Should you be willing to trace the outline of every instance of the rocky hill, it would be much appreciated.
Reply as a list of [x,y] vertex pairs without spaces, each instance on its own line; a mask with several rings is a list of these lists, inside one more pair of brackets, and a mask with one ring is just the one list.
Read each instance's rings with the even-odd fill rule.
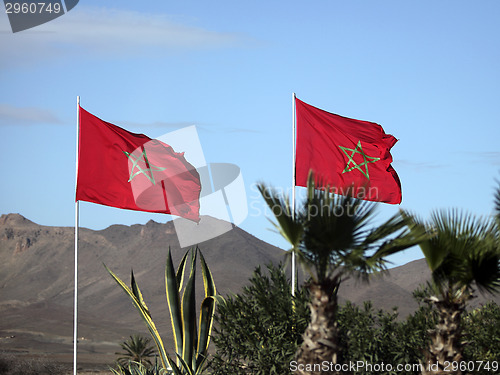
[[[132,268],[159,330],[169,344],[170,318],[165,300],[164,267],[169,247],[176,266],[187,249],[180,248],[172,221],[162,224],[151,221],[144,225],[114,225],[100,231],[80,228],[79,252],[78,313],[79,361],[93,363],[112,363],[121,342],[133,333],[148,334],[145,326],[127,297],[111,278],[104,268],[104,263],[128,283]],[[47,354],[61,361],[72,362],[74,270],[74,227],[49,227],[34,223],[18,214],[8,214],[0,216],[0,350],[31,354]],[[235,226],[231,231],[199,245],[214,276],[220,294],[238,292],[246,284],[256,266],[284,261],[285,251],[260,240]],[[360,304],[366,300],[373,300],[374,306],[390,310],[397,305],[403,318],[417,307],[411,292],[430,276],[424,260],[417,260],[401,267],[393,268],[387,275],[374,277],[369,285],[361,285],[351,278],[342,284],[340,292],[341,301],[347,299]],[[205,218],[215,227],[221,224],[217,219]],[[481,297],[475,304],[485,301]]]
[[[78,284],[78,320],[79,354],[94,361],[100,356],[113,355],[119,349],[118,344],[135,332],[147,334],[144,324],[127,297],[111,278],[103,266],[104,263],[129,284],[132,268],[160,332],[164,333],[167,343],[170,322],[165,297],[164,272],[167,253],[170,247],[175,266],[187,249],[180,249],[172,221],[162,224],[151,221],[144,225],[123,226],[118,224],[97,232],[80,227],[79,235]],[[17,213],[0,216],[0,346],[0,350],[36,353],[58,353],[63,360],[71,361],[73,328],[74,262],[74,227],[49,227],[35,224]],[[239,228],[235,228],[223,235],[199,245],[213,274],[220,293],[238,292],[247,281],[258,264],[278,263],[283,257],[284,251],[261,241]],[[219,220],[208,218],[216,227]]]

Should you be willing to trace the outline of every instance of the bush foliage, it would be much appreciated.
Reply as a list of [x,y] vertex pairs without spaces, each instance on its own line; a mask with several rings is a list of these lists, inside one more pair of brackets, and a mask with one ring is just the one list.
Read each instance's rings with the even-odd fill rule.
[[[213,339],[216,347],[216,352],[211,361],[210,368],[215,375],[232,374],[291,374],[290,364],[301,341],[301,336],[309,322],[308,298],[306,288],[300,288],[292,299],[290,284],[282,268],[269,265],[265,273],[258,267],[243,291],[226,299],[225,303],[219,304],[215,319],[216,325]],[[434,311],[425,303],[420,303],[419,309],[404,319],[400,319],[396,308],[391,312],[374,308],[371,302],[365,302],[362,307],[347,302],[339,308],[338,321],[342,350],[340,363],[345,363],[361,361],[371,364],[391,364],[393,371],[378,371],[375,373],[384,375],[401,374],[406,375],[421,374],[416,365],[424,362],[424,351],[428,344],[427,332],[434,327],[437,318]],[[497,361],[500,350],[500,307],[494,303],[489,303],[464,315],[463,322],[466,345],[464,353],[466,361]],[[374,374],[372,369],[358,369],[357,374],[363,375]],[[491,370],[475,371],[474,374],[491,374]],[[421,291],[415,293],[415,298],[422,302]],[[403,371],[394,371],[398,364],[402,365]]]
[[214,374],[247,374],[264,375],[283,374],[288,371],[289,364],[301,340],[301,336],[308,323],[307,295],[303,288],[296,293],[295,298],[291,298],[291,286],[281,268],[269,265],[265,274],[259,266],[251,278],[248,286],[244,287],[242,293],[226,298],[224,302],[219,304],[215,318],[216,324],[214,328],[215,333],[213,338],[217,351],[211,362],[210,367]]
[[0,352],[0,375],[64,375],[68,372],[63,366],[57,363],[54,363],[44,358],[20,358],[10,354]]

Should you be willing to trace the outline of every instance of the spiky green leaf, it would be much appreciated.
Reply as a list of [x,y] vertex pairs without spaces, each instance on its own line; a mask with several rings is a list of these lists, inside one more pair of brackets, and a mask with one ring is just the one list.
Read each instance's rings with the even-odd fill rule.
[[142,318],[145,322],[148,329],[157,347],[163,367],[166,368],[166,364],[168,363],[167,354],[163,342],[155,325],[151,318],[150,314],[144,307],[131,289],[115,274],[105,265],[104,266],[110,275],[131,299],[134,306],[139,312]]
[[177,355],[177,356],[184,374],[190,375],[194,375],[194,371],[193,370],[183,357],[178,354]]
[[147,314],[151,317],[151,315],[147,306],[143,298],[142,294],[138,285],[135,280],[135,276],[134,275],[133,270],[131,270],[131,287],[133,294]]
[[200,260],[201,264],[203,279],[205,293],[205,297],[211,296],[215,296],[216,294],[216,288],[214,280],[212,275],[207,265],[204,257],[201,251],[197,247],[197,250],[200,256]]
[[201,362],[208,354],[208,349],[210,337],[211,332],[213,324],[213,318],[215,311],[216,298],[213,296],[208,296],[203,300],[200,308],[199,325],[196,365],[197,369],[200,366]]
[[194,354],[197,333],[196,330],[196,310],[195,291],[196,261],[197,253],[196,249],[192,252],[190,273],[182,298],[182,310],[183,344],[181,356],[187,361],[195,363]]
[[169,248],[166,265],[165,273],[166,298],[169,309],[173,333],[175,347],[175,351],[178,353],[181,349],[183,341],[183,329],[180,298],[178,281],[174,267],[171,254],[171,250]]
[[[174,375],[185,375],[185,372],[182,371],[180,367],[176,364],[176,362],[169,357],[167,357],[168,359],[169,366],[170,366]],[[178,356],[177,352],[176,355],[177,356]]]
[[178,292],[180,293],[183,286],[184,276],[188,257],[191,250],[185,253],[179,264],[176,274],[177,281],[178,287]]

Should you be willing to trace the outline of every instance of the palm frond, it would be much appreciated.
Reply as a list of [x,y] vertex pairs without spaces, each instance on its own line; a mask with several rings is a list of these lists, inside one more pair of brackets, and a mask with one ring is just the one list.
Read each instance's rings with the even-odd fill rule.
[[493,222],[487,223],[482,224],[483,230],[480,236],[475,236],[475,242],[473,246],[473,250],[468,252],[462,261],[466,266],[465,270],[467,273],[464,281],[470,284],[473,281],[480,291],[484,293],[496,293],[500,291],[500,245],[498,229]]
[[419,244],[420,247],[428,265],[429,269],[433,272],[439,267],[447,255],[447,250],[436,248],[435,241],[437,230],[435,226],[424,222],[415,215],[410,213],[407,211],[401,211],[401,213],[407,222],[409,230],[416,235],[419,233],[423,233],[427,234],[427,238],[423,239]]
[[498,225],[500,231],[500,183],[499,181],[499,185],[496,190],[494,198],[494,202],[495,206],[494,208],[495,212],[495,216],[497,224]]
[[432,279],[443,295],[450,294],[464,296],[470,295],[474,283],[482,291],[493,293],[500,290],[500,272],[499,233],[498,228],[493,221],[476,217],[463,211],[452,209],[443,211],[435,211],[431,216],[429,223],[423,225],[419,223],[418,225],[426,228],[427,233],[432,233],[431,237],[420,244],[422,250],[432,272]]
[[331,193],[329,187],[323,190],[315,189],[310,180],[305,212],[310,213],[316,213],[316,215],[309,214],[303,221],[305,230],[301,251],[306,259],[315,264],[317,274],[319,278],[328,277],[334,274],[336,269],[343,273],[355,273],[362,277],[366,276],[370,273],[385,269],[386,262],[385,257],[420,243],[423,239],[427,237],[423,229],[415,228],[412,232],[407,228],[411,221],[399,212],[375,228],[373,222],[378,204],[354,198],[350,195],[350,189],[342,189],[349,195],[338,195]]
[[277,222],[278,223],[271,222],[284,239],[291,245],[291,249],[295,251],[302,237],[303,229],[299,219],[301,215],[295,214],[294,215],[293,202],[291,204],[288,197],[280,195],[276,190],[263,184],[259,184],[258,189],[274,216]]
[[404,211],[400,211],[378,227],[373,230],[370,234],[366,236],[366,240],[360,246],[369,249],[375,244],[377,250],[369,257],[369,261],[373,264],[374,269],[381,268],[383,269],[385,265],[384,259],[389,256],[398,252],[419,244],[429,239],[432,235],[422,226],[417,224],[414,218]]
[[492,251],[485,251],[479,254],[475,254],[470,260],[471,277],[480,291],[484,293],[488,293],[492,294],[497,293],[500,289],[500,255],[497,251],[492,249]]
[[275,190],[262,184],[259,185],[259,190],[276,218],[275,228],[291,245],[298,257],[298,261],[316,282],[341,276],[345,273],[357,273],[363,275],[385,268],[385,257],[414,245],[422,240],[424,230],[407,231],[408,220],[400,214],[394,216],[381,225],[371,230],[377,206],[374,202],[364,201],[353,197],[353,193],[357,191],[355,185],[340,190],[345,195],[333,194],[336,190],[315,179],[311,173],[308,180],[306,198],[294,215],[289,198],[278,194]]

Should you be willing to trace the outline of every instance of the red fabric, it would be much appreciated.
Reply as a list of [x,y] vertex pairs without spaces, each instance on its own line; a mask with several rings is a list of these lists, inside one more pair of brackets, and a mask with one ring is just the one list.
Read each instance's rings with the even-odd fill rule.
[[176,153],[170,146],[141,134],[132,133],[110,123],[105,122],[80,107],[80,122],[76,200],[85,201],[125,209],[178,215],[199,222],[199,199],[201,188],[199,175],[195,168],[185,160],[183,153]]
[[356,186],[356,196],[361,199],[396,204],[401,203],[402,199],[400,180],[396,172],[391,166],[392,158],[390,150],[397,141],[391,134],[386,134],[381,126],[375,123],[347,118],[324,111],[307,104],[299,99],[295,99],[297,128],[296,159],[296,186],[307,186],[309,171],[313,170],[316,180],[324,187],[329,186],[341,194],[348,186]]

